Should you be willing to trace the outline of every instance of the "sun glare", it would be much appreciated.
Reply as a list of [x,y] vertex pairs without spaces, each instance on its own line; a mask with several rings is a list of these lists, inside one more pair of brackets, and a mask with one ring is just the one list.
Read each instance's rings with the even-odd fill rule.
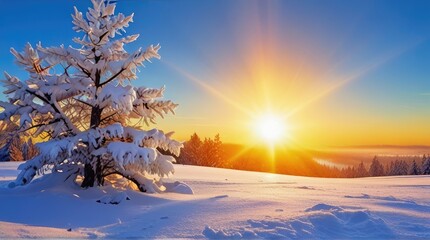
[[256,132],[260,138],[266,142],[270,144],[278,143],[278,142],[282,140],[288,135],[287,132],[288,128],[285,120],[278,116],[272,115],[264,115],[256,120],[255,124],[256,128]]

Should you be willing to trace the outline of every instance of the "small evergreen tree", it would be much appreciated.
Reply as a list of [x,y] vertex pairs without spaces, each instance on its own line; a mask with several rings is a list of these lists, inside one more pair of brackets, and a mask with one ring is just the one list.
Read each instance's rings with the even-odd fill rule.
[[397,160],[391,162],[390,167],[390,174],[388,175],[407,175],[409,171],[409,167],[406,161],[397,159]]
[[29,160],[33,158],[34,157],[39,154],[39,152],[37,148],[33,143],[33,142],[32,138],[29,138],[25,144],[25,151],[23,151],[25,155],[23,156],[24,158],[24,160]]
[[214,139],[206,138],[202,141],[198,135],[194,133],[187,142],[184,143],[184,147],[178,160],[179,163],[186,164],[203,166],[218,167],[224,167],[226,166],[223,160],[223,146],[219,134],[215,135]]
[[10,161],[24,161],[24,155],[22,149],[23,151],[23,144],[21,140],[18,135],[15,135],[11,142],[10,149]]
[[213,164],[211,164],[215,167],[228,167],[226,163],[225,164],[224,153],[223,143],[222,142],[219,134],[216,134],[213,141],[213,145],[214,149],[212,157],[213,161],[212,159]]
[[424,154],[423,158],[421,170],[421,173],[424,175],[430,175],[430,157],[426,157]]
[[401,160],[400,163],[400,175],[408,175],[409,171],[409,167],[410,168],[408,164],[405,160]]
[[203,166],[208,166],[212,167],[214,166],[213,157],[215,151],[214,147],[214,143],[212,139],[210,138],[205,138],[201,147],[200,151],[200,155],[198,163],[198,165]]
[[10,161],[26,161],[31,159],[36,156],[38,152],[36,148],[32,143],[31,137],[30,139],[26,141],[18,136],[19,135],[15,135],[15,136],[12,140],[9,149],[10,157]]
[[390,163],[386,163],[384,169],[385,176],[386,175],[390,175],[390,171],[391,167],[390,169]]
[[397,160],[393,161],[391,161],[388,169],[389,170],[387,174],[388,175],[392,176],[397,175],[396,172],[395,168],[395,164]]
[[9,149],[11,144],[11,142],[8,142],[4,144],[0,149],[0,162],[9,161],[10,161],[10,153]]
[[[23,161],[28,160],[32,158],[37,155],[37,150],[33,143],[31,137],[25,142],[24,137],[20,137],[20,134],[16,131],[18,130],[18,126],[12,123],[8,125],[3,122],[0,125],[0,161]],[[28,137],[28,134],[22,134],[27,137]]]
[[356,170],[356,177],[368,177],[369,175],[368,171],[367,171],[366,167],[365,167],[363,162],[361,162],[358,166]]
[[369,175],[372,176],[383,176],[384,174],[384,169],[383,165],[379,162],[379,160],[376,155],[373,159],[369,169]]
[[416,159],[414,159],[410,167],[409,171],[409,175],[420,175],[421,173],[420,169],[415,160]]
[[15,137],[16,133],[15,133],[19,127],[15,124],[11,123],[5,123],[5,121],[0,121],[0,161],[11,161],[10,153],[10,149],[12,145],[13,140],[16,136]]
[[223,147],[219,134],[216,134],[214,138],[214,139],[209,138],[205,138],[205,139],[202,145],[201,156],[200,163],[198,164],[204,166],[217,167],[224,167],[225,165],[223,161],[222,156]]
[[178,162],[182,164],[194,165],[198,165],[200,161],[201,155],[202,142],[199,136],[195,133],[194,133],[187,142],[184,143],[184,147],[181,152],[181,154],[178,159]]

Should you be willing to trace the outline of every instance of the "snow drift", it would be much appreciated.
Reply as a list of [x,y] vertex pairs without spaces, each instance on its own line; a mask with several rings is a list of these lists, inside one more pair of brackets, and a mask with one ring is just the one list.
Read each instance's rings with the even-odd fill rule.
[[339,239],[391,239],[395,238],[410,239],[430,239],[430,176],[365,178],[359,179],[331,179],[302,177],[190,166],[176,166],[175,178],[165,180],[166,191],[160,194],[150,195],[114,186],[106,186],[84,190],[70,180],[59,184],[53,183],[55,175],[47,175],[27,185],[10,189],[6,186],[17,176],[16,163],[0,163],[0,238],[21,237],[49,237],[90,238],[97,237],[120,238],[205,238],[213,239],[226,238],[278,238],[301,239],[306,238]]

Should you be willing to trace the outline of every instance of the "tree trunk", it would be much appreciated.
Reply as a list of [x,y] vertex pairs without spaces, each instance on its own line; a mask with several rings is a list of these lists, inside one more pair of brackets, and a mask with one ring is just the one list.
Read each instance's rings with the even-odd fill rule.
[[101,115],[103,108],[102,110],[99,106],[95,106],[94,108],[93,106],[91,113],[90,128],[95,128],[99,126],[101,122]]
[[95,171],[96,179],[96,180],[99,186],[103,186],[104,182],[103,171],[102,166],[100,161],[100,157],[97,157],[96,172]]
[[[100,163],[98,160],[96,169],[93,169],[92,164],[90,163],[85,164],[84,173],[84,180],[81,185],[82,189],[83,188],[93,187],[96,181],[96,179],[99,184],[99,185],[103,183],[103,179],[101,169]],[[97,106],[95,106],[94,108],[93,106],[91,113],[90,128],[95,128],[99,126],[101,121],[101,117],[102,109]],[[90,153],[93,148],[95,147],[90,144],[89,149],[90,147]],[[95,159],[99,160],[98,156],[97,158],[91,158],[91,161],[94,161]]]
[[93,187],[94,186],[95,178],[95,173],[92,167],[92,165],[87,163],[84,168],[84,179],[81,185],[82,189],[83,188]]
[[[99,156],[95,158],[91,158],[91,163],[93,160],[97,161],[96,168],[97,169],[93,169],[92,164],[90,163],[85,164],[84,179],[82,183],[81,187],[85,188],[89,187],[93,187],[95,182],[97,181],[99,185],[103,184],[103,178],[102,169]],[[97,105],[92,107],[91,111],[90,128],[98,128],[101,122],[101,117],[103,109]],[[100,85],[101,76],[100,75],[100,71],[99,68],[96,72],[94,82],[96,88],[96,92]],[[90,152],[95,149],[99,148],[99,146],[93,146],[90,144],[89,148]],[[100,60],[96,59],[96,63]],[[97,95],[96,93],[95,99],[97,99]],[[95,49],[92,50],[95,52]]]

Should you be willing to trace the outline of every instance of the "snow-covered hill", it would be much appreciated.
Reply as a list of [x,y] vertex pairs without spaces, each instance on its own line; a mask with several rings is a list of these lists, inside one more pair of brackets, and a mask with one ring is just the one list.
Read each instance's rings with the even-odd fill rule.
[[[331,179],[302,177],[189,166],[176,166],[176,173],[170,180],[177,193],[146,194],[128,190],[115,190],[110,187],[83,190],[68,181],[58,185],[51,184],[52,181],[36,181],[27,186],[8,190],[7,185],[17,174],[17,163],[0,163],[0,238],[11,237],[60,237],[159,238],[183,237],[188,238],[219,238],[234,237],[253,238],[257,237],[268,238],[279,237],[286,238],[405,238],[430,238],[430,176],[404,177],[389,177],[354,179]],[[184,182],[193,188],[194,194],[190,194],[186,185],[174,184],[174,180]],[[121,202],[118,204],[102,204],[104,202]]]

